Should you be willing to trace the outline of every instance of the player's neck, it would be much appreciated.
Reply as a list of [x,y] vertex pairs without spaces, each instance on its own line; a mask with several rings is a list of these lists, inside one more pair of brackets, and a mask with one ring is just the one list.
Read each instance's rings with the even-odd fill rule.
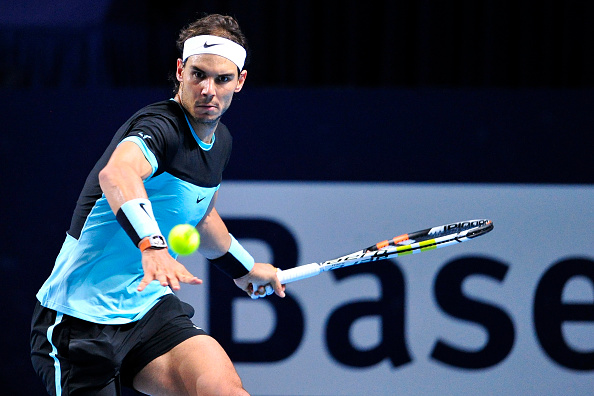
[[194,131],[197,137],[204,143],[209,144],[212,142],[212,138],[220,120],[216,120],[211,122],[201,122],[196,120],[186,109],[184,105],[181,100],[179,93],[175,95],[174,99],[180,106],[183,110],[186,115],[187,120]]
[[212,138],[216,129],[218,125],[218,121],[211,123],[206,124],[197,122],[192,118],[188,118],[196,134],[200,140],[204,143],[209,144],[212,142]]

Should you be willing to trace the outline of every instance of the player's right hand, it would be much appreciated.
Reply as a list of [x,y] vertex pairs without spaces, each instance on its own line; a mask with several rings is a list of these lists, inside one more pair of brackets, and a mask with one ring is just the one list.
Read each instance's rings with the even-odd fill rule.
[[147,285],[153,281],[158,281],[164,287],[169,286],[176,291],[180,289],[180,283],[197,284],[201,284],[203,281],[193,275],[180,263],[174,259],[169,253],[167,249],[147,249],[142,252],[142,264],[144,276],[139,285],[137,290],[141,292],[145,289]]

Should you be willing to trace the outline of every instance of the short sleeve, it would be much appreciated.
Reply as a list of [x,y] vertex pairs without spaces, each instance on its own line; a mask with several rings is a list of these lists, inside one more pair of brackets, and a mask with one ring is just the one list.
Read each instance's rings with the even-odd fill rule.
[[152,176],[166,160],[167,147],[176,147],[176,142],[172,141],[178,136],[174,131],[175,129],[168,118],[153,115],[140,118],[134,124],[120,142],[129,141],[133,142],[138,145],[145,157],[152,167]]

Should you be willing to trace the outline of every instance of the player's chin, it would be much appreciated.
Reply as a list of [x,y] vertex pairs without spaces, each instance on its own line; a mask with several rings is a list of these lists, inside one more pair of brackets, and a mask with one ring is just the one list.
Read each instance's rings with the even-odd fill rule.
[[215,115],[210,115],[206,116],[202,115],[202,116],[195,117],[195,121],[200,124],[208,125],[212,125],[217,123],[220,119],[222,117],[219,115],[213,116]]

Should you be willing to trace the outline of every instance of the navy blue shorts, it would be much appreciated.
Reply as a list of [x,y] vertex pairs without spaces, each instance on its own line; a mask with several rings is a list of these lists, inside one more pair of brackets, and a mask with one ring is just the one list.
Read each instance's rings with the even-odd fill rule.
[[174,295],[170,294],[163,297],[143,318],[138,321],[122,325],[109,325],[93,323],[58,313],[37,303],[33,314],[31,337],[31,359],[36,372],[41,378],[49,394],[73,395],[80,394],[109,395],[121,395],[121,385],[132,388],[133,378],[151,361],[167,352],[180,343],[193,336],[206,334],[203,330],[195,326],[190,319],[194,313],[194,309],[188,304],[181,301]]

